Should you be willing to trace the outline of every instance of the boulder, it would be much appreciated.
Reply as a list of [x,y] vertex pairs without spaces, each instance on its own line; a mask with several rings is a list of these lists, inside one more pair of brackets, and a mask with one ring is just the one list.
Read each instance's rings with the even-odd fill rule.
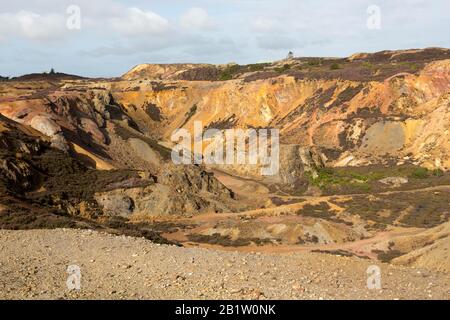
[[403,177],[389,177],[379,180],[379,182],[396,188],[399,187],[404,184],[408,183],[409,180],[407,178]]

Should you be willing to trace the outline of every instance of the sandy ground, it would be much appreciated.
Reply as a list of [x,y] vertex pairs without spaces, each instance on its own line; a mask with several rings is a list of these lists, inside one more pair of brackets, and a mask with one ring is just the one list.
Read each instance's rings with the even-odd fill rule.
[[[315,253],[298,253],[282,254],[227,252],[198,248],[185,248],[155,244],[143,239],[112,235],[85,230],[56,229],[56,230],[0,231],[0,298],[7,299],[296,299],[450,299],[450,275],[418,269],[380,264],[382,290],[367,289],[367,269],[374,261],[351,257],[345,257]],[[66,283],[68,276],[67,269],[69,265],[78,265],[81,273],[80,290],[69,290]]]

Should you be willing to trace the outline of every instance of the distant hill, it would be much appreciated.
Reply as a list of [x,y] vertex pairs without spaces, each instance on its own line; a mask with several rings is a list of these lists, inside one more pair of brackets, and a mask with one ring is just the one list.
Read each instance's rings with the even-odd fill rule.
[[213,65],[205,64],[181,64],[141,64],[134,67],[129,71],[123,75],[122,74],[122,79],[129,80],[146,78],[150,79],[165,80],[175,79],[179,79],[181,75],[185,72],[201,68],[217,68]]
[[11,78],[11,81],[34,81],[53,80],[75,80],[86,79],[85,77],[57,72],[52,72],[48,73],[44,72],[45,73],[33,73]]
[[258,63],[243,65],[232,63],[219,65],[205,64],[141,64],[136,66],[122,76],[123,80],[149,79],[156,80],[214,81],[223,81],[241,79],[249,82],[278,77],[283,74],[299,79],[341,79],[353,81],[363,81],[384,80],[396,74],[403,73],[412,73],[417,74],[427,63],[450,58],[450,49],[442,48],[426,48],[422,49],[396,50],[398,51],[387,50],[373,53],[358,53],[348,57],[335,58],[329,57],[296,57],[265,63]]
[[0,76],[0,81],[6,81],[10,78],[7,77]]

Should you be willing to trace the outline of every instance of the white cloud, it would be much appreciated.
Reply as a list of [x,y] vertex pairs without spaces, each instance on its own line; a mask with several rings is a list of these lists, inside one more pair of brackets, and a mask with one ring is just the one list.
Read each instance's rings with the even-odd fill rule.
[[66,26],[66,20],[63,15],[55,14],[50,14],[42,15],[28,11],[20,11],[16,13],[4,13],[0,14],[0,38],[12,38],[18,36],[37,41],[54,41],[62,38],[67,31]]
[[299,45],[299,41],[295,39],[287,36],[283,36],[273,35],[271,36],[262,36],[256,37],[256,40],[259,47],[263,49],[275,50],[284,49],[292,49]]
[[[75,0],[3,0],[0,9],[0,34],[1,60],[1,72],[10,75],[39,71],[53,66],[64,72],[96,76],[121,74],[129,66],[142,62],[212,62],[223,63],[229,61],[248,63],[283,58],[290,49],[297,55],[321,55],[344,56],[355,52],[414,47],[437,46],[450,47],[448,32],[450,25],[448,0],[434,0],[432,7],[427,0],[407,0],[401,1],[379,0],[375,2],[382,10],[382,30],[374,32],[366,28],[367,6],[372,3],[358,0],[337,1],[327,0],[318,1],[306,0],[242,0],[190,1],[193,5],[184,0]],[[81,30],[71,31],[66,29],[67,7],[70,3],[81,7]],[[57,51],[49,40],[63,40],[64,46],[56,42]],[[222,39],[231,39],[228,43]]]
[[169,22],[164,18],[151,11],[144,11],[138,8],[128,8],[125,12],[123,16],[119,16],[109,19],[109,23],[115,30],[124,35],[131,36],[136,36],[148,34],[158,34],[163,33],[169,29]]
[[214,29],[215,25],[213,21],[209,16],[206,10],[202,8],[197,7],[193,7],[183,14],[180,19],[180,24],[182,28],[189,29]]
[[267,18],[259,17],[255,19],[250,23],[252,31],[261,32],[268,32],[278,30],[279,28],[277,21]]

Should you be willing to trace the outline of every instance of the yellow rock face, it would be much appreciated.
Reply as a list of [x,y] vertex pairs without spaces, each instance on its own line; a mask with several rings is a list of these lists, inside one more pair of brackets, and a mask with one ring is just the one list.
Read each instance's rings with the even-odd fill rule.
[[[403,162],[405,158],[414,163],[432,168],[439,167],[446,170],[450,167],[449,129],[450,125],[450,59],[427,62],[418,72],[401,72],[377,81],[351,81],[339,77],[323,76],[300,77],[286,74],[253,80],[242,77],[227,81],[196,81],[176,80],[185,72],[202,68],[215,68],[220,71],[227,67],[189,64],[177,65],[139,65],[123,76],[121,80],[109,81],[93,81],[89,80],[63,81],[59,87],[52,87],[45,82],[19,83],[15,85],[1,84],[0,113],[16,121],[29,125],[38,117],[56,125],[53,132],[60,127],[62,131],[76,133],[87,141],[71,141],[86,149],[90,141],[101,147],[108,143],[115,131],[112,122],[136,129],[169,147],[172,133],[179,128],[184,128],[193,133],[195,121],[201,121],[203,128],[216,128],[222,130],[230,128],[279,128],[282,144],[316,148],[328,165],[359,165],[383,162],[387,155]],[[398,59],[413,54],[420,54],[420,51],[387,52],[383,53],[383,59]],[[366,53],[348,58],[350,64],[370,58]],[[129,148],[123,154],[129,153],[138,156],[135,149]],[[143,138],[140,136],[128,136],[124,140]],[[95,150],[88,150],[96,156],[103,157]],[[38,129],[46,126],[35,120]],[[398,67],[401,63],[392,63],[389,67]]]
[[[327,156],[331,164],[340,162],[351,154],[356,159],[353,163],[377,163],[378,158],[389,154],[400,159],[412,153],[412,158],[420,164],[433,167],[449,168],[448,135],[449,121],[450,59],[430,63],[417,75],[406,73],[396,75],[383,81],[361,82],[335,79],[327,80],[297,79],[287,76],[248,82],[240,80],[212,82],[206,81],[178,81],[160,82],[163,88],[155,89],[154,85],[141,83],[138,91],[127,91],[124,87],[129,87],[130,83],[120,82],[113,85],[112,90],[113,97],[126,107],[130,114],[139,119],[163,140],[168,140],[175,129],[183,127],[193,132],[193,121],[201,121],[204,127],[217,127],[222,130],[231,127],[274,127],[281,130],[281,139],[285,143],[320,147],[338,152],[333,157]],[[161,115],[162,121],[152,121],[145,111],[149,105],[156,107]]]

